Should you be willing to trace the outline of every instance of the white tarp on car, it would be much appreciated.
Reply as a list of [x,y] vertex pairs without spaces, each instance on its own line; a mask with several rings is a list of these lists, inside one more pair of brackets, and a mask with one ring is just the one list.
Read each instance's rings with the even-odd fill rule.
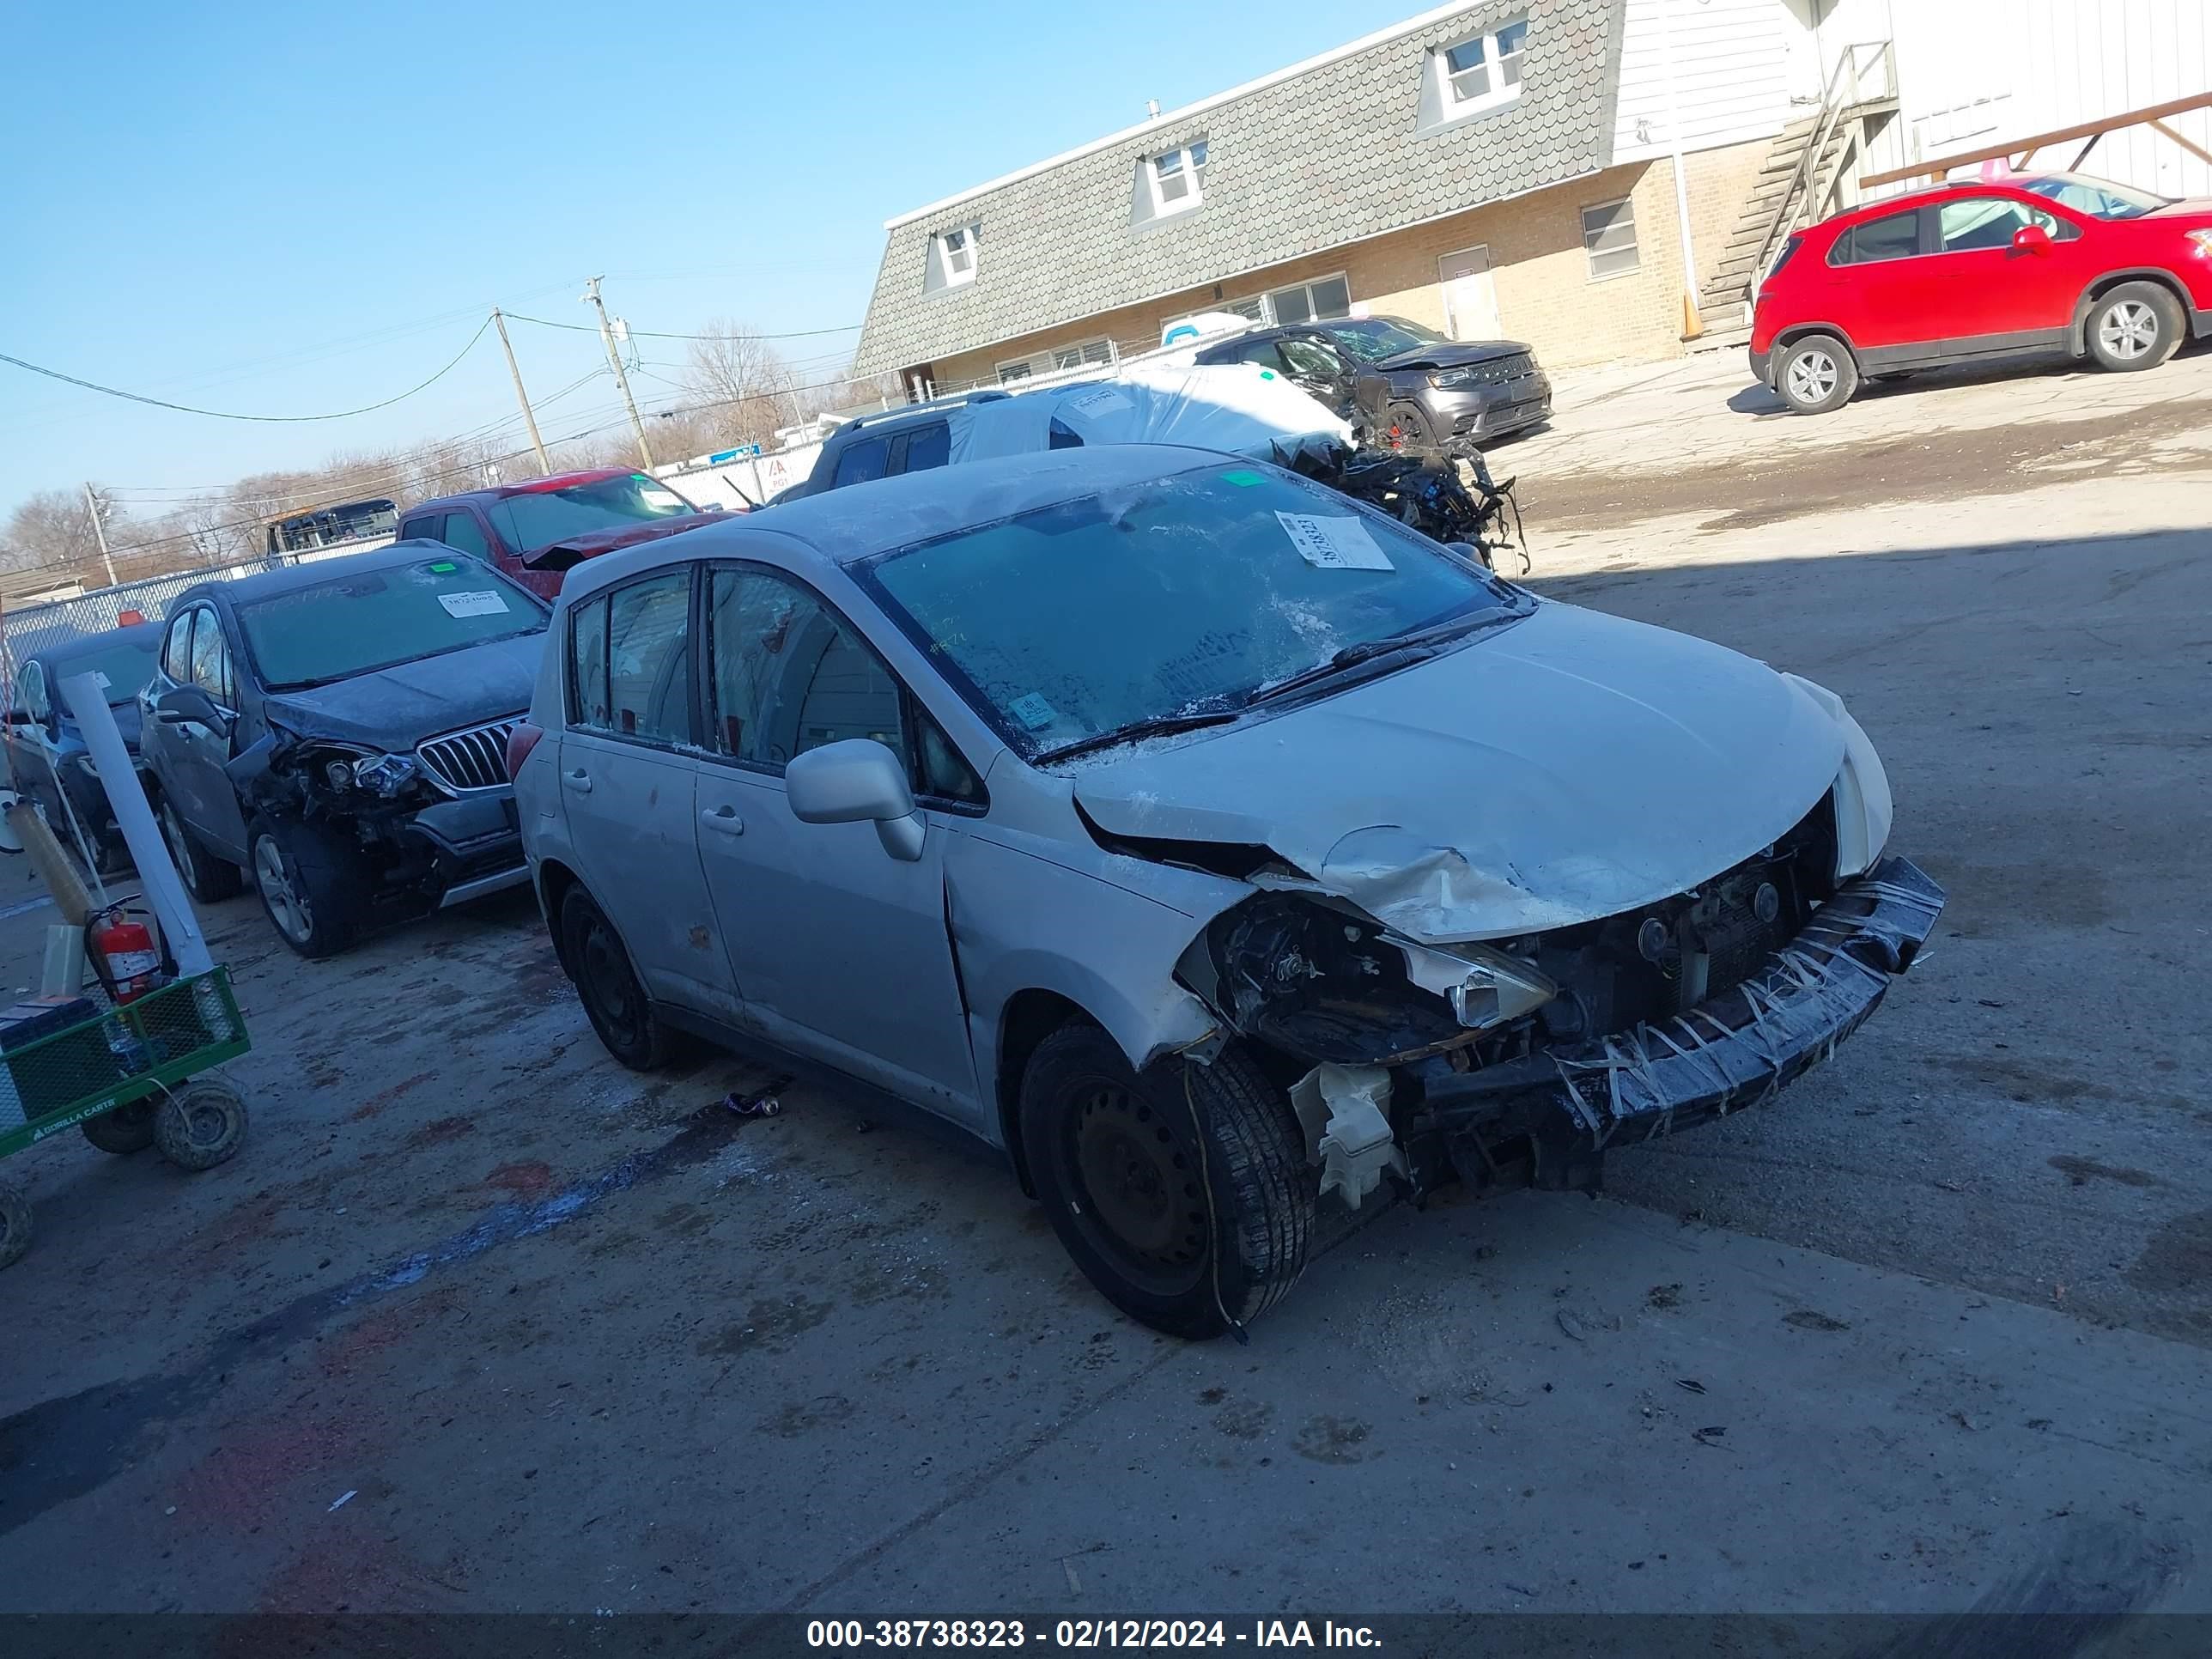
[[1146,443],[1188,446],[1267,459],[1277,447],[1288,453],[1312,441],[1350,444],[1352,429],[1319,402],[1274,372],[1242,363],[1214,366],[1134,365],[1115,379],[1035,390],[970,404],[951,412],[950,460],[954,464],[1047,450],[1055,420],[1085,444]]

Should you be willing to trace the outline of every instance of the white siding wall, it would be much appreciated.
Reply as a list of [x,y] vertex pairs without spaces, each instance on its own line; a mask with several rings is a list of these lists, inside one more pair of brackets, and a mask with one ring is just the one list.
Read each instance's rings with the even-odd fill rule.
[[1614,145],[1617,164],[1666,154],[1672,142],[1666,76],[1670,47],[1683,149],[1695,150],[1750,141],[1776,133],[1790,118],[1794,42],[1803,31],[1785,0],[1626,0]]
[[[1945,0],[1897,6],[1893,14],[1908,161],[1983,147],[2212,89],[2212,22],[2205,0]],[[2212,196],[2212,168],[2147,127],[2105,137],[2082,170],[2171,195]],[[2203,148],[2212,149],[2212,112],[2197,111],[2169,123]],[[2079,143],[2041,152],[2035,165],[2052,168],[2069,163]]]

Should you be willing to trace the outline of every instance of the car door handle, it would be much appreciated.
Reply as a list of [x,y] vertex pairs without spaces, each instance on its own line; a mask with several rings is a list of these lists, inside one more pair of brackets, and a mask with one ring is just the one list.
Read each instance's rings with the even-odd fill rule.
[[578,768],[563,774],[563,781],[566,787],[578,793],[588,793],[592,791],[592,782],[588,772]]
[[726,805],[712,810],[700,812],[701,822],[708,827],[726,834],[741,835],[744,830],[743,820],[732,806]]

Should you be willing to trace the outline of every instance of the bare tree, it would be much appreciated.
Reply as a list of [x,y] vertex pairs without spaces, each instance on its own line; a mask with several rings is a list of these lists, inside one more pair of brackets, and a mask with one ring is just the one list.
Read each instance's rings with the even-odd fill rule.
[[[52,489],[35,494],[24,501],[14,510],[0,538],[10,569],[50,568],[69,573],[93,572],[94,581],[101,580],[98,534],[82,492]],[[121,512],[112,501],[103,501],[105,520],[112,533],[123,529]]]
[[747,443],[772,444],[775,430],[798,418],[793,392],[795,379],[787,363],[769,342],[742,325],[725,320],[708,324],[691,344],[682,385],[695,401],[690,409],[722,447]]

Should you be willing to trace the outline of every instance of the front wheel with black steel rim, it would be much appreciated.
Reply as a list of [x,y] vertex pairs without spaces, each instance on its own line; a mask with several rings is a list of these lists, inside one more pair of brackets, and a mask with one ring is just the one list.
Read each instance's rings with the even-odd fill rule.
[[2180,306],[2166,289],[2152,283],[2130,283],[2114,289],[2094,301],[2087,321],[2086,342],[2090,355],[2101,368],[2122,373],[2155,368],[2170,357],[2181,341],[2183,320]]
[[173,803],[165,798],[161,802],[157,816],[165,842],[189,895],[197,902],[211,903],[232,897],[240,890],[243,877],[236,866],[209,852],[185,825]]
[[0,1183],[0,1269],[12,1264],[28,1249],[32,1237],[32,1210],[28,1200],[17,1188]]
[[137,1153],[156,1143],[157,1099],[148,1096],[86,1121],[80,1126],[84,1137],[94,1148],[114,1156]]
[[270,922],[284,942],[304,958],[319,959],[342,952],[357,942],[364,915],[368,872],[356,847],[322,826],[289,820],[260,819],[248,831],[252,875]]
[[184,1170],[197,1172],[214,1168],[234,1156],[246,1137],[248,1119],[243,1097],[229,1085],[213,1074],[202,1074],[162,1096],[154,1115],[155,1140],[165,1159]]
[[1316,1187],[1304,1155],[1304,1136],[1290,1103],[1240,1051],[1227,1049],[1208,1066],[1175,1058],[1136,1074],[1115,1042],[1100,1028],[1079,1022],[1051,1034],[1032,1054],[1021,1083],[1019,1121],[1031,1178],[1065,1248],[1099,1291],[1131,1317],[1170,1335],[1206,1339],[1250,1322],[1284,1296],[1303,1272],[1314,1217]]
[[1806,415],[1830,412],[1848,402],[1857,388],[1859,376],[1855,359],[1841,341],[1830,335],[1814,334],[1796,341],[1785,349],[1776,370],[1775,388],[1792,413]]
[[671,1057],[671,1039],[634,971],[626,949],[612,923],[581,886],[571,887],[561,903],[562,957],[592,1027],[609,1053],[625,1066],[640,1071],[659,1070]]

